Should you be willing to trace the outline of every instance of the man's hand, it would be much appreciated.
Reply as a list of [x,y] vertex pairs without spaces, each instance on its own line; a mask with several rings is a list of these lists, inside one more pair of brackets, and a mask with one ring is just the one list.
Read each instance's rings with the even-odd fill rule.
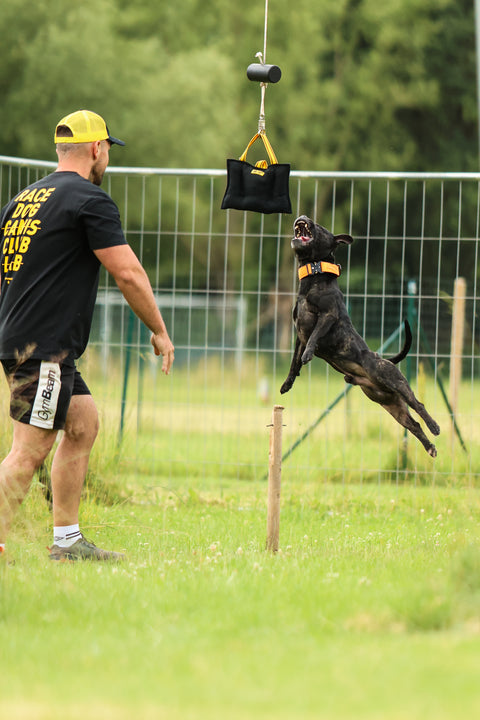
[[174,347],[167,333],[158,334],[152,333],[150,340],[154,350],[155,355],[159,356],[163,355],[162,372],[168,375],[174,360]]

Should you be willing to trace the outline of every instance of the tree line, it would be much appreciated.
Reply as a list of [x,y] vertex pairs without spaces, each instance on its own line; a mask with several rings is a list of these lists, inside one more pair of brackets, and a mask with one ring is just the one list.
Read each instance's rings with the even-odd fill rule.
[[[246,79],[246,67],[263,48],[264,0],[244,0],[237,4],[226,0],[183,0],[179,3],[160,3],[156,0],[84,0],[80,3],[66,3],[62,0],[8,0],[0,9],[0,69],[2,154],[55,160],[51,131],[59,117],[78,107],[89,107],[104,115],[114,132],[128,141],[120,164],[168,167],[224,167],[225,157],[238,156],[256,129],[260,97],[258,84]],[[283,75],[278,85],[269,85],[266,95],[267,130],[281,162],[290,162],[293,169],[336,170],[474,171],[478,169],[474,3],[470,0],[333,0],[271,0],[269,4],[267,62],[280,65]]]
[[[53,129],[59,118],[75,109],[86,107],[104,115],[113,134],[127,141],[126,147],[111,153],[111,164],[140,167],[224,168],[227,157],[238,157],[257,128],[260,96],[259,84],[248,81],[245,70],[263,48],[264,0],[182,0],[178,4],[148,0],[83,0],[74,4],[56,0],[7,0],[0,7],[0,102],[1,154],[54,161]],[[282,80],[266,89],[267,132],[280,162],[289,162],[293,170],[440,171],[477,171],[478,159],[474,2],[464,0],[269,0],[267,62],[281,66]],[[189,280],[191,249],[189,237],[178,237],[177,284]],[[292,259],[288,241],[281,244],[281,270],[277,288],[290,292]],[[154,269],[163,287],[169,288],[171,265],[167,263],[156,269],[156,248],[144,248],[147,269]],[[262,286],[275,288],[276,238],[262,265]],[[221,255],[210,268],[209,288],[223,288],[226,262]],[[476,192],[468,190],[463,197],[462,211],[475,234]],[[251,289],[257,288],[257,246],[252,242],[245,250],[244,266],[251,269]],[[194,249],[199,286],[207,269],[207,259],[200,242]],[[349,194],[337,191],[337,221],[349,216]],[[146,229],[158,227],[158,208],[153,200],[143,221]],[[391,257],[392,269],[404,262],[416,268],[415,248],[407,247],[405,258]],[[444,233],[456,236],[457,209],[445,216]],[[401,236],[403,217],[392,209],[389,232]],[[198,195],[197,215],[208,217],[209,191]],[[241,260],[242,248],[230,243],[228,262],[233,269]],[[129,223],[134,225],[141,203],[129,200]],[[440,217],[440,191],[430,203],[432,216]],[[367,196],[357,198],[359,217],[366,216]],[[471,242],[465,250],[474,273],[475,248]],[[252,237],[261,220],[253,214],[248,222]],[[221,210],[213,221],[215,230],[225,228]],[[384,227],[384,217],[371,215],[372,226]],[[420,217],[422,207],[409,204],[410,215]],[[182,201],[186,217],[192,213],[187,196]],[[328,200],[319,196],[316,208],[320,212]],[[174,251],[165,239],[163,257]],[[245,277],[245,290],[250,289],[250,270]],[[455,257],[445,259],[455,272]],[[370,277],[375,277],[376,267],[370,266]],[[379,293],[382,269],[378,267]]]

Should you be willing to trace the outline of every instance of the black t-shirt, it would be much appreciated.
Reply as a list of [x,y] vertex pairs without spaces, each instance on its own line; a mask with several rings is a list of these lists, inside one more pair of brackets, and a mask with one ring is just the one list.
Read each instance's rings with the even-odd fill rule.
[[126,243],[117,206],[106,192],[74,172],[55,172],[29,186],[10,201],[2,210],[0,236],[0,358],[4,359],[22,356],[45,360],[63,361],[71,365],[83,353],[88,341],[98,286],[100,264],[93,251]]

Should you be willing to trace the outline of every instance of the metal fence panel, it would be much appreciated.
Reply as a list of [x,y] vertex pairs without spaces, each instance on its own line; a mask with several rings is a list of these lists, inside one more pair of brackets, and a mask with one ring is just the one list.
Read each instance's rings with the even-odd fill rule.
[[[118,442],[121,461],[128,472],[151,473],[166,479],[182,475],[195,482],[264,477],[268,460],[268,426],[272,403],[284,404],[284,474],[307,481],[381,482],[475,482],[479,472],[479,387],[480,361],[477,295],[480,174],[291,172],[290,190],[293,216],[271,216],[220,209],[226,178],[226,171],[141,168],[109,168],[103,185],[118,203],[127,239],[146,268],[176,349],[176,363],[169,379],[160,377],[158,361],[150,352],[149,334],[132,314],[109,276],[102,275],[89,348],[80,364],[102,410],[113,457]],[[350,232],[356,242],[336,254],[344,269],[339,281],[354,324],[373,349],[381,348],[384,355],[394,354],[402,344],[401,327],[408,316],[415,332],[412,350],[402,367],[414,390],[443,428],[435,461],[380,408],[367,400],[358,388],[350,393],[341,376],[316,358],[302,372],[291,391],[282,397],[278,391],[287,373],[293,346],[292,310],[297,289],[295,261],[290,246],[293,217],[305,213],[334,232]],[[55,168],[53,163],[1,157],[0,196],[2,205],[23,187]],[[460,277],[466,281],[464,341],[461,356],[462,382],[454,398],[450,379],[454,282]]]

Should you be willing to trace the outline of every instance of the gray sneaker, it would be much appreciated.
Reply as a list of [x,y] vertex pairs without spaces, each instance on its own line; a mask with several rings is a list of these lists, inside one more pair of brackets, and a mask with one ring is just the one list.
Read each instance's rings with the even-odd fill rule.
[[125,555],[117,552],[108,551],[98,548],[92,543],[86,540],[83,535],[70,547],[61,547],[54,544],[50,549],[49,559],[56,561],[71,562],[79,560],[108,561],[118,562],[125,559]]

